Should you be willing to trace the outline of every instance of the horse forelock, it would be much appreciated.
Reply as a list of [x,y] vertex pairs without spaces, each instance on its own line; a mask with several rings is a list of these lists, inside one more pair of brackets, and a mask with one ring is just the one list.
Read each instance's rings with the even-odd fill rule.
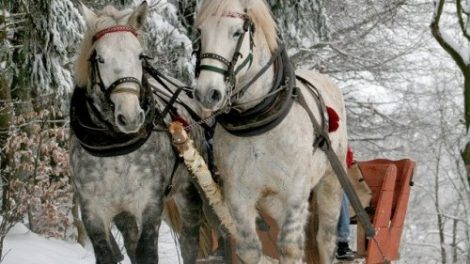
[[[94,35],[101,30],[117,25],[126,25],[132,10],[128,9],[122,10],[118,10],[112,6],[106,6],[101,10],[96,12],[97,17],[92,21],[87,21],[88,26],[81,43],[80,52],[75,62],[75,80],[79,88],[80,87],[85,87],[89,79],[89,65],[88,61],[90,57],[95,45],[92,40]],[[140,43],[143,44],[143,39],[139,31],[138,38]]]
[[[247,10],[247,14],[252,20],[256,28],[255,35],[255,39],[260,40],[258,41],[264,40],[267,44],[272,54],[278,49],[278,31],[276,23],[269,6],[265,0],[239,0],[241,5]],[[212,16],[221,17],[225,11],[234,11],[232,10],[228,10],[229,6],[233,3],[234,0],[204,0],[202,3],[198,13],[197,19],[195,23],[197,27],[201,26],[208,17]]]

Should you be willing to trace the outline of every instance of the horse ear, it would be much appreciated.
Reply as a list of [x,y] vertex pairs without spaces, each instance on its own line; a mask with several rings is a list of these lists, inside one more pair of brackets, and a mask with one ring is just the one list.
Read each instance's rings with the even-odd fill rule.
[[80,4],[80,8],[79,8],[81,13],[85,20],[88,26],[90,26],[90,25],[96,18],[97,17],[95,13],[85,5],[83,3],[79,2]]
[[148,5],[146,1],[143,1],[132,13],[130,16],[128,24],[136,29],[140,29],[143,25],[147,16],[148,10]]

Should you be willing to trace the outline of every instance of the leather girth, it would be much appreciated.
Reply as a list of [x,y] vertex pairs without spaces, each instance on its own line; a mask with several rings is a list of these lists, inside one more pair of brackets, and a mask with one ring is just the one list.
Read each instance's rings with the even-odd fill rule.
[[256,136],[266,132],[277,126],[287,115],[294,101],[293,92],[295,85],[295,73],[288,59],[287,53],[284,49],[278,58],[275,62],[275,67],[277,71],[275,75],[276,79],[270,92],[277,90],[279,87],[284,86],[280,91],[266,98],[256,106],[243,112],[233,109],[229,112],[221,115],[217,117],[217,122],[221,124],[225,130],[234,135],[242,137]]
[[98,157],[111,157],[131,153],[143,145],[149,137],[154,127],[154,121],[156,113],[156,108],[151,89],[144,78],[143,83],[144,94],[140,104],[146,114],[145,121],[141,128],[137,133],[129,134],[122,133],[110,125],[99,125],[95,123],[91,117],[93,114],[93,110],[90,114],[90,109],[87,105],[88,99],[86,93],[86,88],[76,87],[72,96],[70,108],[70,116],[71,128],[74,134],[83,148],[92,155]]

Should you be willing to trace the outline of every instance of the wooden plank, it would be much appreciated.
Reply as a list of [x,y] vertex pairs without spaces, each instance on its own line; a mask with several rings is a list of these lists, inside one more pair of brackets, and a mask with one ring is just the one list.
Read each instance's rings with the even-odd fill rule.
[[[370,240],[366,242],[365,240],[365,236],[361,234],[361,227],[358,226],[358,246],[367,245],[366,250],[366,264],[377,264],[383,262],[383,257],[381,251],[386,251],[388,240],[388,232],[392,208],[397,169],[393,164],[389,164],[375,163],[372,161],[368,162],[360,162],[360,166],[365,180],[368,184],[372,185],[373,196],[371,202],[371,206],[376,210],[372,221],[373,225],[377,232],[375,239],[378,243],[378,244],[374,241]],[[359,241],[360,238],[363,241]]]

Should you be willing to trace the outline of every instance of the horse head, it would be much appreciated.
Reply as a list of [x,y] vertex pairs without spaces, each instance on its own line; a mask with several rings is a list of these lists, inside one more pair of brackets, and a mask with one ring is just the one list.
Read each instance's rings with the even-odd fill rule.
[[206,110],[215,111],[230,106],[233,101],[237,101],[241,96],[239,89],[244,82],[255,75],[261,68],[263,63],[270,59],[270,55],[277,49],[277,28],[269,7],[264,0],[239,0],[235,1],[231,0],[216,1],[212,0],[205,0],[202,4],[197,18],[196,25],[200,33],[200,45],[197,58],[195,87],[194,96]]
[[147,2],[143,3],[133,10],[127,10],[119,11],[110,6],[96,13],[82,4],[81,11],[86,21],[87,29],[81,48],[81,52],[76,63],[76,77],[79,87],[86,89],[90,107],[100,114],[102,121],[106,122],[121,132],[126,134],[138,132],[145,120],[145,112],[142,108],[144,93],[142,86],[143,67],[141,62],[143,49],[143,43],[139,33],[145,20],[147,12]]

